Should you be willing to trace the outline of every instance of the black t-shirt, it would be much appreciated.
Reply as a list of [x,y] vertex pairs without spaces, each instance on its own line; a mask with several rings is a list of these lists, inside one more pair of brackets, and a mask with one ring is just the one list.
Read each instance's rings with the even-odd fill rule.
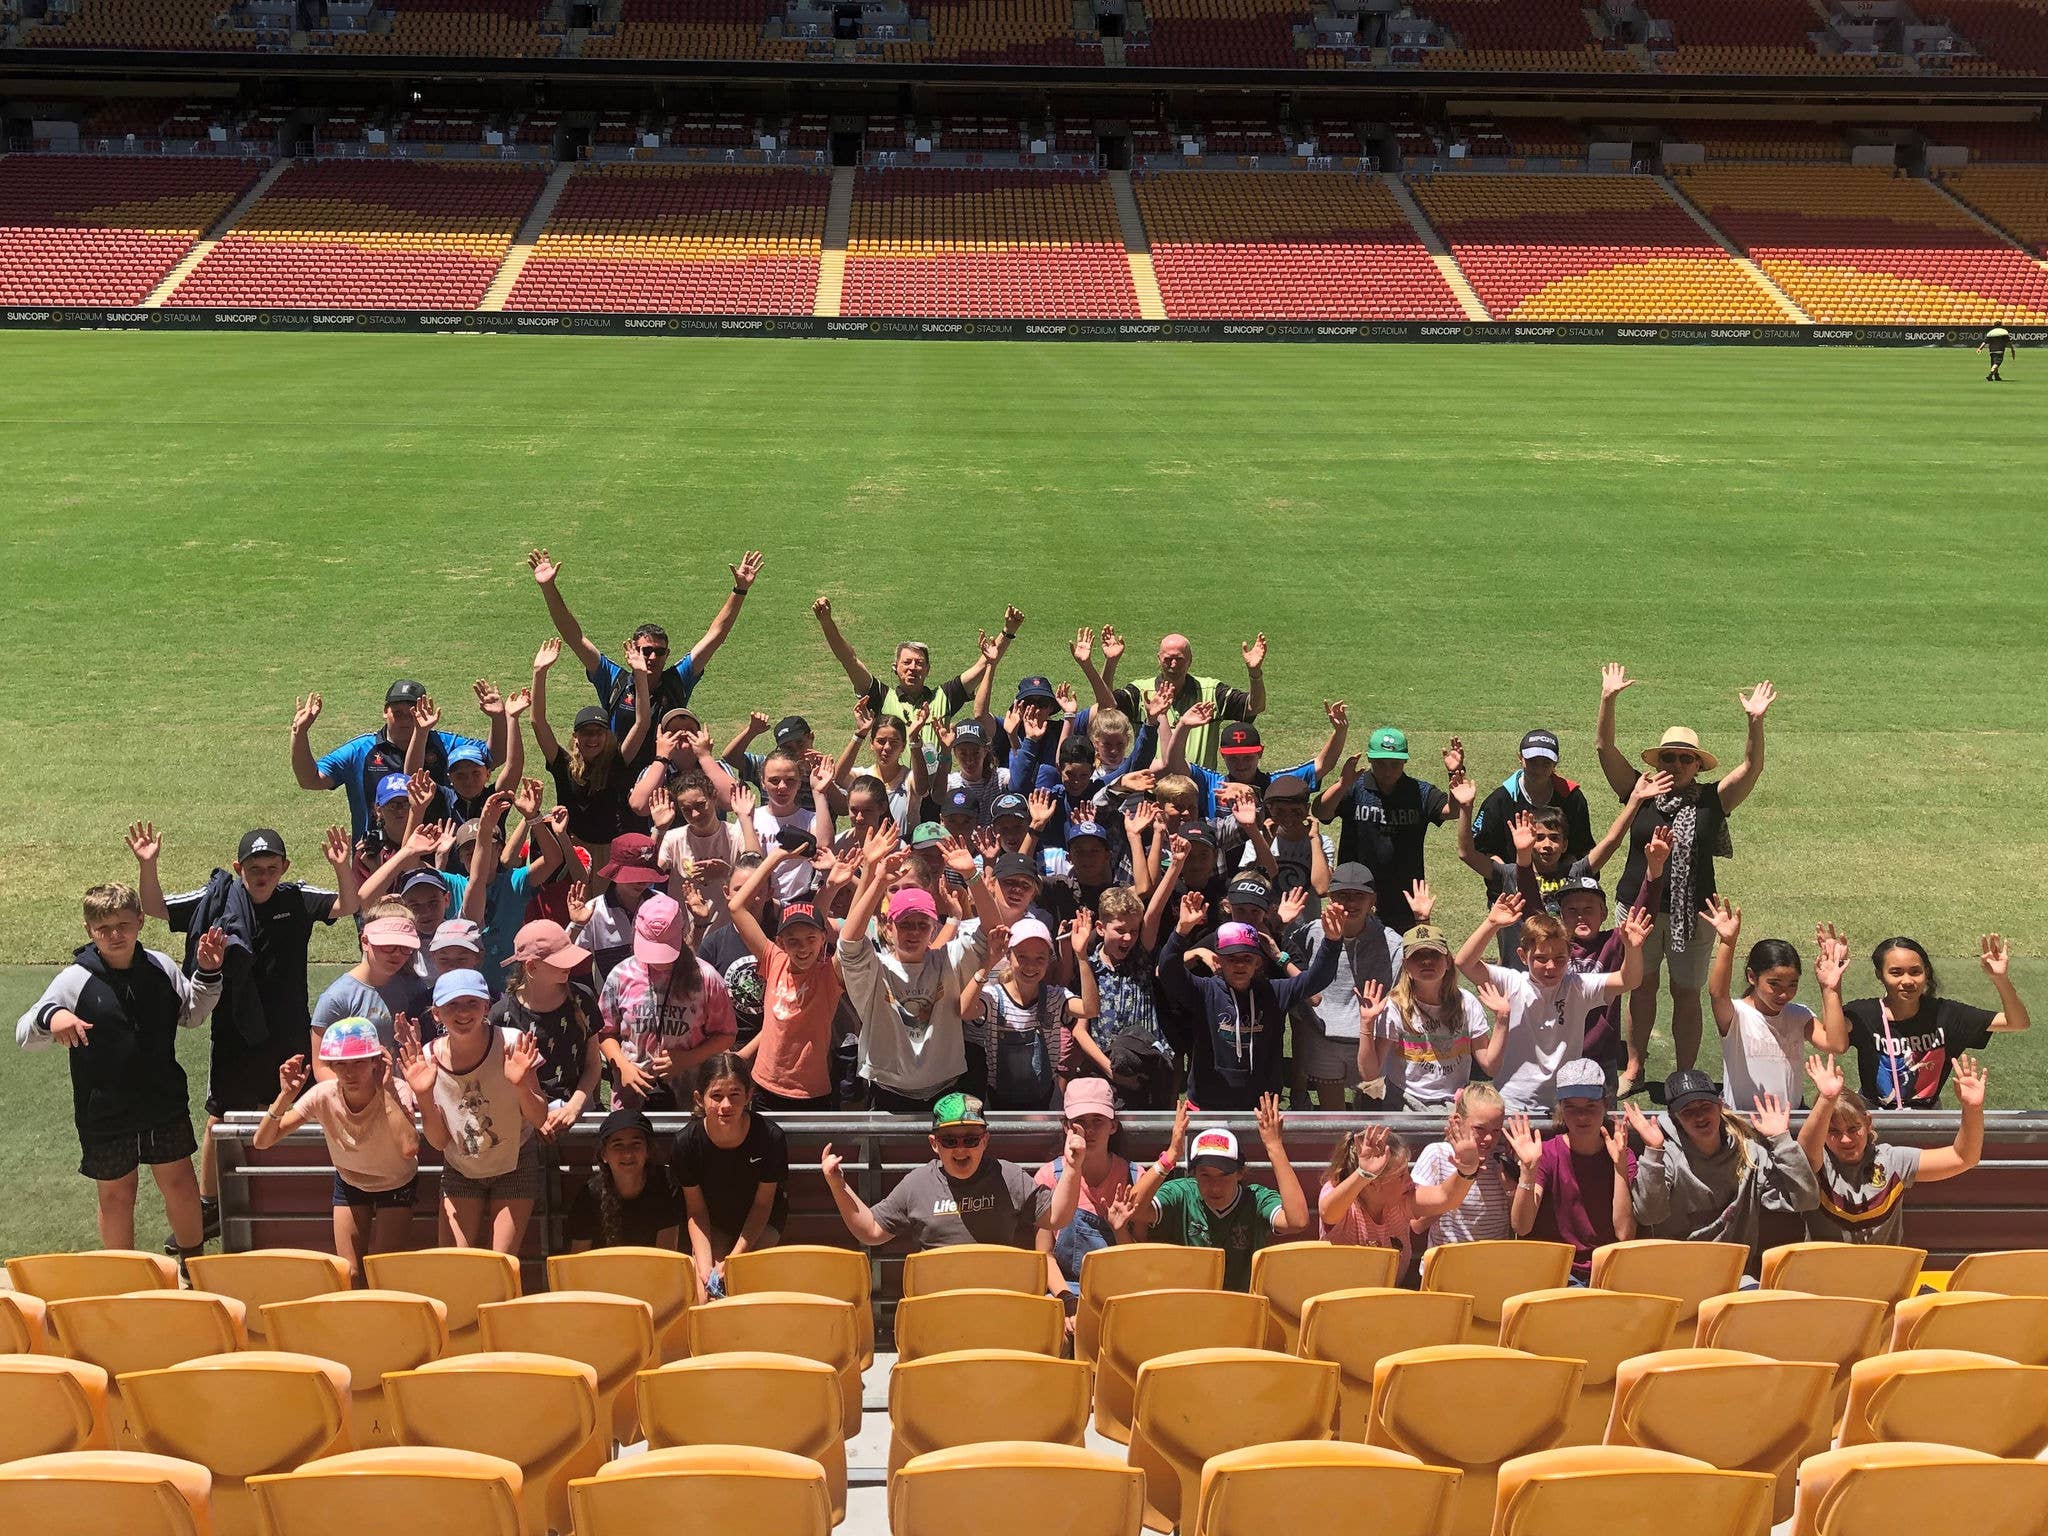
[[1380,916],[1391,926],[1406,929],[1408,910],[1405,892],[1425,874],[1424,851],[1426,833],[1451,814],[1451,803],[1440,787],[1405,775],[1384,795],[1370,773],[1362,773],[1339,807],[1338,863],[1359,861],[1373,872]]
[[[1696,911],[1717,891],[1714,852],[1727,818],[1717,783],[1698,785],[1697,809],[1693,842],[1691,903]],[[1661,810],[1656,800],[1646,801],[1638,808],[1630,829],[1627,859],[1615,893],[1614,910],[1618,913],[1633,904],[1645,875],[1647,846],[1656,829],[1671,826],[1674,813]],[[1674,892],[1668,874],[1658,912],[1668,913]]]
[[[278,1067],[306,1049],[311,1015],[307,970],[309,940],[316,925],[332,923],[336,893],[282,881],[267,901],[254,905],[253,955],[232,948],[211,1034],[211,1093],[227,1108],[260,1107],[250,1095],[266,1103],[275,1097]],[[202,904],[203,889],[166,898],[170,928],[188,934]]]
[[596,1247],[619,1246],[669,1246],[658,1241],[661,1233],[672,1228],[680,1230],[683,1219],[683,1207],[668,1170],[657,1165],[649,1166],[646,1184],[640,1196],[619,1202],[617,1233],[611,1242],[605,1240],[602,1208],[606,1175],[601,1168],[574,1192],[564,1221],[567,1241],[572,1245],[582,1241]]
[[1909,1019],[1893,1019],[1890,1024],[1891,1049],[1887,1052],[1881,998],[1866,998],[1845,1003],[1850,1043],[1858,1058],[1861,1094],[1873,1108],[1928,1108],[1937,1106],[1957,1054],[1987,1046],[1995,1013],[1948,998],[1923,999],[1917,1014]]
[[[1515,857],[1508,822],[1521,811],[1537,809],[1520,790],[1519,774],[1513,791],[1505,782],[1494,789],[1482,803],[1474,821],[1474,843],[1480,852],[1512,864]],[[1590,852],[1596,842],[1591,829],[1589,808],[1583,790],[1574,782],[1554,777],[1551,805],[1563,813],[1566,824],[1566,860],[1578,859]]]
[[712,1227],[731,1238],[740,1234],[751,1211],[760,1183],[771,1183],[778,1186],[768,1224],[780,1231],[786,1226],[788,1210],[788,1152],[785,1134],[769,1118],[754,1112],[745,1138],[737,1148],[727,1149],[714,1145],[699,1117],[677,1137],[672,1164],[677,1190],[699,1189]]
[[697,955],[716,969],[725,981],[737,1023],[736,1047],[742,1046],[759,1034],[763,1023],[765,988],[754,956],[732,923],[727,921],[711,929],[695,946]]
[[588,1043],[603,1027],[595,995],[585,983],[571,980],[564,1004],[543,1013],[516,999],[508,990],[491,1007],[490,1023],[533,1034],[541,1054],[539,1080],[543,1096],[551,1102],[567,1100],[576,1089],[582,1076]]
[[577,785],[571,775],[568,749],[558,744],[556,752],[544,763],[554,783],[558,801],[569,809],[569,835],[585,844],[605,844],[625,832],[648,832],[650,823],[630,810],[629,798],[636,775],[621,762],[603,788],[593,791]]

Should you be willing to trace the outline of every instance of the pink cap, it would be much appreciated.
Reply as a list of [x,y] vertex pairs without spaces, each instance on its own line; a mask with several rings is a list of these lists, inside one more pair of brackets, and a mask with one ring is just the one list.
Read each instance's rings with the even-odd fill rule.
[[1050,949],[1055,947],[1050,930],[1041,920],[1026,917],[1012,926],[1008,938],[1008,947],[1012,952],[1028,941],[1040,941]]
[[1095,1077],[1078,1077],[1069,1081],[1064,1091],[1063,1114],[1068,1121],[1091,1115],[1099,1115],[1115,1120],[1116,1110],[1112,1088],[1107,1080]]
[[420,940],[416,929],[409,920],[393,917],[386,917],[369,922],[362,931],[362,942],[374,946],[400,946],[416,950],[420,948]]
[[899,920],[907,915],[922,915],[936,922],[937,918],[936,904],[932,894],[920,887],[913,887],[894,891],[889,900],[889,917],[892,922]]
[[648,895],[636,914],[634,926],[634,954],[641,962],[652,965],[674,964],[680,958],[683,934],[681,909],[673,899],[663,892]]
[[517,934],[513,954],[504,965],[543,963],[562,971],[572,971],[591,958],[591,952],[572,943],[565,928],[560,924],[548,919],[539,919],[525,924]]
[[1217,931],[1217,949],[1219,953],[1247,950],[1257,951],[1260,947],[1258,932],[1252,925],[1243,923],[1224,923]]

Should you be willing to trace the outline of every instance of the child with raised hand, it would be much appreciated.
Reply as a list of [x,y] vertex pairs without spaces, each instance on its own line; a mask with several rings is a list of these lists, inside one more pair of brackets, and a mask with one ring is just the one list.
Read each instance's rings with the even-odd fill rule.
[[1075,918],[1067,938],[1078,982],[1078,996],[1050,977],[1056,951],[1053,936],[1044,923],[1028,917],[1008,928],[1006,973],[963,997],[961,1006],[970,1088],[982,1094],[987,1108],[1037,1110],[1054,1109],[1062,1081],[1074,1070],[1068,1062],[1073,1028],[1078,1022],[1098,1016],[1100,1007],[1093,968],[1082,960],[1093,937],[1093,919],[1083,910]]
[[[1557,1113],[1563,1133],[1546,1140],[1520,1114],[1507,1121],[1507,1137],[1521,1167],[1510,1218],[1516,1235],[1573,1245],[1572,1277],[1580,1284],[1589,1283],[1592,1251],[1605,1244],[1634,1238],[1638,1219],[1634,1190],[1638,1161],[1628,1147],[1628,1133],[1633,1130],[1648,1149],[1662,1145],[1662,1133],[1631,1104],[1624,1109],[1625,1121],[1609,1122],[1610,1095],[1604,1068],[1592,1061],[1576,1060],[1564,1064],[1555,1083]],[[1645,1205],[1645,1219],[1663,1215],[1662,1205]]]
[[312,1084],[307,1057],[295,1056],[279,1068],[276,1099],[265,1110],[252,1142],[257,1151],[269,1148],[309,1121],[320,1126],[335,1172],[331,1199],[335,1253],[347,1263],[352,1279],[360,1277],[363,1255],[407,1248],[416,1200],[418,1138],[411,1105],[401,1096],[399,1082],[375,1026],[365,1018],[347,1018],[327,1026],[317,1053],[332,1075]]
[[[1752,946],[1745,965],[1745,991],[1739,999],[1731,997],[1734,954],[1742,923],[1741,910],[1721,895],[1710,896],[1698,918],[1716,934],[1716,949],[1706,984],[1715,1022],[1722,1039],[1725,1098],[1732,1108],[1774,1097],[1796,1107],[1804,1088],[1799,1066],[1807,1046],[1832,1055],[1846,1050],[1847,1028],[1832,1036],[1821,1018],[1795,999],[1803,969],[1798,951],[1785,940],[1766,939]],[[1817,973],[1825,993],[1831,984],[1836,993],[1847,964],[1847,942],[1829,938],[1823,930]]]
[[613,1104],[653,1111],[673,1110],[679,1105],[678,1082],[688,1082],[698,1063],[732,1044],[738,1025],[722,975],[694,952],[681,907],[665,893],[655,892],[643,900],[635,917],[632,955],[613,968],[600,994],[601,1050],[612,1071]]
[[1430,1218],[1416,1218],[1416,1231],[1427,1233],[1427,1247],[1459,1242],[1510,1239],[1513,1235],[1511,1216],[1518,1164],[1504,1141],[1505,1104],[1491,1084],[1476,1081],[1461,1088],[1451,1103],[1444,1139],[1428,1145],[1416,1163],[1414,1177],[1419,1186],[1444,1185],[1473,1164],[1462,1148],[1467,1139],[1478,1156],[1478,1173],[1465,1182],[1464,1197]]
[[635,779],[628,765],[636,759],[651,727],[653,676],[634,647],[627,650],[633,673],[633,724],[623,744],[614,736],[607,711],[599,705],[585,706],[574,715],[571,751],[563,748],[547,717],[546,685],[549,672],[559,657],[562,641],[552,636],[540,645],[534,657],[530,697],[530,720],[540,760],[554,782],[559,803],[568,808],[568,833],[591,849],[593,859],[602,861],[611,841],[622,832],[643,830],[643,822],[627,804]]
[[1958,1133],[1951,1147],[1930,1149],[1884,1144],[1877,1139],[1869,1106],[1859,1094],[1846,1091],[1836,1057],[1808,1057],[1805,1067],[1815,1090],[1815,1102],[1799,1134],[1799,1144],[1818,1180],[1818,1205],[1805,1213],[1807,1239],[1896,1246],[1904,1236],[1906,1192],[1915,1184],[1951,1179],[1972,1170],[1981,1159],[1988,1076],[1971,1057],[1960,1055],[1954,1061],[1954,1077],[1961,1114]]
[[1401,937],[1401,969],[1390,990],[1370,979],[1355,992],[1359,1016],[1358,1072],[1363,1083],[1382,1083],[1382,1103],[1388,1110],[1422,1110],[1449,1105],[1470,1080],[1474,1060],[1498,1061],[1501,1031],[1511,1010],[1506,993],[1488,981],[1476,997],[1460,988],[1447,937],[1435,926],[1417,925]]
[[1420,1185],[1413,1180],[1407,1146],[1383,1124],[1373,1124],[1346,1136],[1337,1144],[1325,1173],[1318,1199],[1319,1236],[1335,1244],[1387,1248],[1397,1252],[1396,1284],[1408,1275],[1415,1246],[1414,1233],[1424,1224],[1461,1204],[1484,1172],[1479,1146],[1468,1124],[1454,1116],[1447,1124],[1446,1136],[1452,1160],[1450,1175],[1442,1184]]
[[538,919],[521,927],[506,967],[512,974],[490,1012],[490,1023],[529,1035],[539,1047],[538,1083],[549,1110],[540,1134],[551,1139],[595,1106],[604,1063],[599,1044],[602,1021],[595,993],[579,974],[591,957],[588,951],[572,943],[564,927],[550,920]]
[[1820,1194],[1803,1150],[1789,1133],[1790,1100],[1772,1093],[1753,1098],[1753,1114],[1745,1118],[1724,1102],[1708,1077],[1695,1069],[1674,1073],[1664,1085],[1664,1113],[1655,1119],[1656,1137],[1646,1136],[1634,1179],[1634,1196],[1644,1235],[1669,1239],[1742,1243],[1751,1250],[1747,1268],[1754,1274],[1761,1263],[1764,1212],[1805,1213],[1816,1205]]
[[1084,967],[1093,973],[1099,1006],[1098,1016],[1075,1021],[1073,1071],[1087,1073],[1090,1065],[1111,1082],[1119,1110],[1165,1110],[1173,1105],[1173,1060],[1160,1024],[1156,986],[1157,933],[1169,892],[1162,887],[1148,906],[1133,887],[1115,887],[1102,894],[1096,927],[1099,938]]
[[204,1247],[200,1194],[191,1159],[198,1146],[192,1133],[186,1075],[177,1058],[177,1031],[204,1024],[219,999],[227,939],[224,929],[209,929],[195,946],[196,970],[189,980],[170,957],[139,944],[145,920],[138,891],[122,882],[88,887],[81,904],[88,941],[17,1022],[17,1043],[25,1049],[65,1046],[72,1083],[74,1120],[81,1147],[80,1173],[95,1182],[97,1222],[102,1248],[132,1249],[139,1167],[147,1162],[161,1194],[180,1262]]
[[[1180,1103],[1167,1151],[1139,1177],[1129,1199],[1111,1215],[1112,1226],[1120,1226],[1119,1215],[1130,1212],[1151,1217],[1150,1240],[1225,1251],[1224,1290],[1249,1291],[1253,1251],[1307,1232],[1315,1216],[1286,1151],[1278,1094],[1266,1093],[1257,1100],[1255,1123],[1275,1181],[1272,1187],[1247,1181],[1236,1135],[1215,1126],[1197,1133],[1190,1144],[1187,1133],[1192,1105],[1185,1099]],[[1191,1176],[1169,1179],[1186,1153]]]
[[[543,788],[537,779],[524,779],[515,795],[494,791],[474,824],[476,833],[467,876],[451,875],[447,877],[461,915],[482,927],[486,977],[500,973],[511,955],[531,892],[538,889],[569,856],[563,834],[567,813],[559,809],[548,817],[539,815]],[[502,827],[507,810],[516,808],[524,820],[529,859],[507,870],[502,864],[511,840]]]
[[1872,950],[1872,964],[1883,995],[1845,1003],[1823,991],[1823,1019],[1834,1033],[1836,1012],[1845,1017],[1848,1042],[1857,1054],[1862,1097],[1878,1109],[1936,1107],[1953,1061],[1965,1051],[1987,1047],[1994,1033],[2026,1031],[2030,1024],[2030,1013],[2009,978],[2009,946],[1998,933],[1983,936],[1979,961],[2001,1004],[1996,1013],[1940,995],[1934,965],[1925,948],[1916,940],[1902,935],[1884,939]]
[[489,1247],[500,1253],[517,1254],[543,1179],[538,1133],[549,1113],[538,1087],[539,1047],[531,1035],[487,1024],[490,996],[481,974],[470,970],[444,973],[434,985],[434,1017],[444,1033],[424,1047],[411,1020],[399,1021],[397,1061],[419,1106],[423,1135],[444,1157],[439,1193],[444,1227],[459,1247]]
[[788,1221],[788,1152],[786,1136],[774,1121],[756,1111],[754,1085],[744,1058],[726,1051],[708,1059],[700,1066],[693,1096],[694,1117],[675,1142],[672,1165],[673,1181],[682,1198],[688,1240],[700,1283],[711,1298],[724,1295],[724,1265],[734,1255],[775,1245]]

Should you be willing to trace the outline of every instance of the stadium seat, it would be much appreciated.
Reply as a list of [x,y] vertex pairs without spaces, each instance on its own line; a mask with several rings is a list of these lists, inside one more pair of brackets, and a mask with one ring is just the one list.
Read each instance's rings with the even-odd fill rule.
[[241,1302],[194,1291],[147,1291],[123,1295],[74,1297],[49,1304],[49,1328],[60,1353],[101,1367],[111,1380],[108,1405],[116,1449],[139,1449],[119,1380],[122,1374],[164,1368],[182,1361],[244,1349],[248,1345]]
[[899,1364],[932,1354],[956,1350],[999,1349],[1058,1355],[1066,1342],[1064,1311],[1058,1299],[1043,1292],[1030,1296],[1013,1290],[959,1289],[906,1297],[898,1303],[894,1317],[894,1336]]
[[1916,1349],[1859,1360],[1854,1367],[1838,1445],[1843,1447],[1873,1442],[1906,1441],[1953,1444],[2005,1458],[2032,1459],[2048,1449],[2048,1366],[2019,1365],[1992,1355],[1953,1349]]
[[687,1309],[705,1300],[692,1255],[671,1250],[630,1246],[594,1248],[582,1253],[550,1256],[547,1262],[549,1289],[608,1293],[645,1301],[651,1309],[658,1346],[657,1364],[680,1359],[687,1353]]
[[402,1446],[447,1448],[494,1456],[517,1465],[521,1471],[520,1513],[527,1536],[570,1530],[569,1481],[595,1473],[608,1457],[609,1425],[600,1416],[598,1376],[591,1365],[557,1355],[507,1351],[486,1351],[434,1361],[385,1376],[385,1391],[394,1437]]
[[1590,1283],[1594,1288],[1676,1298],[1681,1304],[1664,1348],[1690,1347],[1696,1339],[1698,1305],[1709,1297],[1736,1291],[1749,1256],[1747,1245],[1651,1238],[1625,1241],[1600,1246],[1593,1251]]
[[1505,1304],[1500,1336],[1502,1346],[1532,1354],[1580,1358],[1586,1364],[1561,1446],[1600,1445],[1613,1407],[1617,1369],[1625,1360],[1661,1349],[1667,1341],[1680,1304],[1674,1298],[1577,1287],[1566,1287],[1511,1296]]
[[326,1358],[342,1365],[351,1373],[350,1434],[357,1449],[395,1445],[384,1387],[386,1373],[413,1369],[441,1356],[447,1348],[446,1304],[437,1298],[397,1291],[363,1290],[270,1304],[265,1309],[266,1331],[274,1348]]
[[1611,1446],[1639,1446],[1690,1456],[1723,1470],[1761,1472],[1774,1478],[1774,1523],[1791,1515],[1796,1471],[1817,1424],[1828,1424],[1835,1383],[1833,1366],[1824,1361],[1782,1361],[1749,1351],[1715,1348],[1684,1348],[1647,1353],[1623,1362],[1616,1372],[1615,1402],[1604,1440]]
[[935,1292],[967,1289],[1011,1291],[1034,1296],[1045,1295],[1048,1275],[1045,1257],[1034,1250],[1003,1245],[969,1244],[933,1249],[907,1255],[902,1268],[902,1297],[909,1298],[925,1296]]
[[462,1354],[486,1348],[481,1335],[480,1308],[485,1304],[518,1298],[522,1293],[518,1262],[510,1256],[481,1249],[438,1248],[370,1254],[364,1257],[365,1285],[371,1289],[401,1291],[432,1297],[444,1303],[447,1339],[441,1354]]
[[46,1304],[41,1298],[24,1292],[0,1289],[0,1353],[13,1354],[39,1353],[47,1350]]
[[588,1364],[597,1374],[599,1425],[610,1424],[612,1439],[624,1444],[639,1440],[634,1380],[639,1372],[657,1361],[657,1344],[651,1307],[637,1298],[591,1291],[555,1291],[506,1301],[486,1303],[479,1308],[480,1331],[486,1349],[554,1355]]
[[1465,1343],[1497,1344],[1505,1301],[1513,1295],[1565,1286],[1570,1274],[1572,1251],[1567,1244],[1521,1240],[1441,1244],[1425,1251],[1421,1272],[1421,1289],[1426,1292],[1448,1292],[1472,1298]]
[[1923,1249],[1833,1242],[1801,1242],[1765,1250],[1762,1260],[1762,1284],[1765,1289],[1798,1292],[1820,1296],[1860,1297],[1881,1300],[1889,1308],[1913,1293],[1927,1252]]
[[890,1528],[894,1536],[955,1536],[970,1529],[978,1536],[1044,1536],[1048,1511],[1057,1511],[1064,1528],[1094,1536],[1139,1536],[1144,1510],[1144,1474],[1104,1453],[1076,1446],[1005,1441],[968,1444],[929,1452],[912,1459],[892,1479],[890,1487]]
[[1176,1531],[1198,1506],[1203,1468],[1210,1456],[1252,1445],[1328,1438],[1335,1426],[1338,1372],[1334,1365],[1254,1348],[1195,1348],[1149,1359],[1139,1368],[1128,1460],[1146,1474],[1148,1527],[1162,1531]]
[[1372,1536],[1443,1536],[1448,1531],[1461,1474],[1454,1468],[1429,1466],[1404,1453],[1380,1447],[1323,1440],[1307,1440],[1249,1446],[1213,1454],[1202,1467],[1198,1509],[1188,1536],[1269,1536],[1276,1531],[1315,1532],[1347,1530],[1369,1509]]
[[1253,1252],[1250,1284],[1253,1293],[1265,1296],[1271,1308],[1266,1347],[1291,1354],[1297,1349],[1303,1309],[1310,1298],[1342,1290],[1392,1287],[1399,1257],[1393,1249],[1334,1244],[1320,1240],[1274,1244]]
[[345,1367],[318,1357],[265,1350],[214,1355],[121,1377],[120,1388],[139,1449],[201,1465],[211,1474],[212,1519],[217,1536],[259,1536],[258,1515],[246,1481],[251,1476],[292,1470],[308,1460],[349,1450],[350,1375]]
[[1750,1291],[1709,1299],[1700,1308],[1698,1342],[1699,1347],[1747,1351],[1782,1361],[1827,1361],[1834,1367],[1835,1387],[1807,1445],[1809,1453],[1825,1448],[1845,1406],[1852,1365],[1882,1349],[1886,1314],[1885,1304],[1867,1298],[1814,1296],[1790,1292]]
[[1702,1460],[1638,1447],[1582,1445],[1539,1452],[1511,1459],[1500,1467],[1493,1536],[1578,1536],[1593,1530],[1613,1536],[1659,1536],[1677,1526],[1689,1536],[1751,1536],[1769,1526],[1773,1479],[1761,1473],[1718,1470]]
[[691,1356],[737,1352],[780,1352],[820,1361],[838,1372],[842,1396],[842,1427],[848,1435],[857,1431],[862,1410],[861,1365],[858,1347],[857,1310],[851,1303],[815,1294],[766,1291],[727,1298],[690,1310],[688,1338]]
[[874,1327],[871,1260],[865,1252],[843,1248],[802,1245],[781,1245],[774,1248],[750,1251],[726,1260],[725,1287],[729,1298],[763,1292],[793,1292],[846,1301],[853,1307],[860,1364],[863,1371],[874,1362]]
[[835,1525],[845,1518],[847,1478],[843,1400],[837,1372],[826,1363],[786,1354],[762,1352],[728,1352],[690,1358],[640,1373],[637,1383],[639,1414],[649,1449],[710,1445],[754,1446],[809,1458],[825,1470]]
[[1951,1292],[1960,1291],[1988,1292],[2005,1295],[2048,1296],[2048,1248],[1968,1254],[1960,1260],[1951,1276],[1948,1288]]
[[38,1456],[0,1464],[0,1529],[46,1536],[212,1536],[209,1475],[202,1466],[172,1458],[138,1452],[87,1450]]
[[2009,1461],[1955,1446],[1914,1442],[1895,1442],[1845,1447],[1817,1454],[1803,1462],[1792,1536],[2041,1536],[2048,1504],[2048,1462]]
[[245,1252],[195,1256],[187,1263],[194,1288],[242,1301],[251,1348],[269,1348],[262,1309],[266,1304],[349,1290],[351,1279],[347,1262],[332,1254],[300,1249],[267,1249]]
[[890,1466],[892,1476],[911,1460],[929,1452],[991,1439],[1083,1446],[1089,1416],[1092,1370],[1085,1362],[1005,1349],[977,1349],[938,1353],[895,1365],[889,1378]]
[[783,1536],[828,1536],[833,1522],[826,1475],[816,1461],[784,1452],[745,1446],[703,1445],[662,1449],[607,1464],[597,1475],[572,1482],[570,1492],[576,1536],[640,1536],[657,1531],[756,1531]]
[[84,1450],[111,1450],[113,1441],[107,1403],[109,1384],[107,1372],[97,1365],[53,1355],[0,1355],[0,1462]]
[[1130,1292],[1163,1289],[1220,1289],[1225,1257],[1219,1249],[1198,1249],[1160,1243],[1136,1243],[1096,1249],[1086,1255],[1081,1266],[1079,1306],[1076,1315],[1075,1344],[1077,1357],[1093,1364],[1098,1355],[1102,1311],[1113,1297]]
[[1418,1292],[1392,1288],[1360,1288],[1311,1297],[1305,1306],[1298,1351],[1303,1357],[1331,1361],[1340,1369],[1338,1439],[1363,1443],[1367,1431],[1375,1368],[1382,1357],[1414,1348],[1466,1342],[1471,1298],[1446,1292]]
[[1488,1345],[1451,1345],[1413,1349],[1387,1356],[1376,1367],[1367,1443],[1404,1451],[1434,1465],[1458,1467],[1463,1473],[1450,1528],[1451,1536],[1485,1536],[1491,1528],[1499,1465],[1517,1456],[1552,1448],[1565,1432],[1583,1368],[1579,1360],[1536,1356]]
[[1907,1298],[1894,1309],[1890,1348],[1894,1352],[1913,1349],[1956,1349],[1977,1351],[2026,1365],[2048,1365],[2048,1296],[1999,1294],[1951,1289],[1947,1292]]
[[1113,1296],[1103,1310],[1100,1347],[1096,1360],[1094,1420],[1097,1433],[1128,1445],[1139,1370],[1146,1360],[1183,1350],[1221,1347],[1258,1348],[1264,1344],[1271,1311],[1265,1297],[1245,1293],[1203,1290],[1150,1290]]
[[81,1297],[125,1294],[152,1289],[176,1290],[180,1281],[175,1260],[160,1254],[129,1250],[104,1250],[73,1253],[51,1253],[7,1259],[5,1266],[12,1290],[49,1302]]
[[249,1479],[266,1536],[333,1536],[342,1532],[460,1532],[464,1536],[523,1536],[520,1518],[521,1473],[513,1462],[473,1452],[435,1447],[396,1446],[357,1450],[308,1462],[291,1472]]

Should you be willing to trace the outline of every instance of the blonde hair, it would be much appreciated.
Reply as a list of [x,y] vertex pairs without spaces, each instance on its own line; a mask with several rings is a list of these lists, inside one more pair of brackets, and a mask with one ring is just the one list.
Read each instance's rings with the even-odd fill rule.
[[1416,994],[1412,978],[1405,963],[1389,994],[1388,1006],[1405,1016],[1423,1010],[1453,1017],[1453,1009],[1462,1012],[1462,989],[1459,984],[1459,974],[1454,963],[1447,957],[1443,1000],[1437,1004],[1424,1003]]
[[1483,1082],[1470,1082],[1458,1090],[1452,1101],[1452,1116],[1461,1120],[1469,1120],[1471,1113],[1476,1109],[1505,1108],[1505,1101],[1494,1085]]
[[382,897],[369,911],[362,914],[364,926],[375,921],[388,918],[402,920],[416,927],[411,909],[401,900],[394,896]]
[[1568,933],[1561,921],[1547,912],[1537,912],[1523,919],[1517,947],[1520,952],[1533,951],[1539,944],[1555,942],[1568,945]]
[[1136,922],[1142,919],[1146,905],[1132,886],[1116,886],[1103,892],[1097,902],[1097,919],[1104,923],[1115,921]]
[[141,905],[139,893],[135,888],[122,881],[111,881],[89,887],[84,893],[82,903],[84,920],[90,924],[130,911],[141,916]]
[[1154,781],[1153,796],[1160,803],[1187,802],[1189,811],[1200,812],[1200,794],[1197,786],[1191,777],[1179,774],[1167,774],[1159,777]]
[[1133,734],[1130,718],[1122,711],[1114,708],[1102,709],[1091,710],[1087,737],[1099,748],[1104,737],[1120,734],[1127,744],[1132,740]]

